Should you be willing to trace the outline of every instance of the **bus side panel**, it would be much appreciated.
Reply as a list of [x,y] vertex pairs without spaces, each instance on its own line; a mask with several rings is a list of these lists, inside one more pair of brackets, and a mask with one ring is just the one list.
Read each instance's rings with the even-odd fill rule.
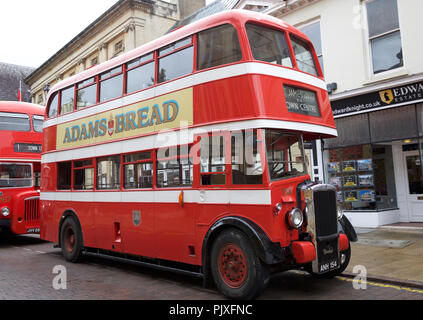
[[196,248],[195,243],[195,219],[197,205],[192,203],[186,203],[182,206],[177,203],[155,203],[156,230],[155,235],[157,241],[156,245],[158,249],[158,258],[168,260],[192,264],[200,264],[199,259],[201,247]]
[[136,202],[131,203],[123,203],[118,213],[118,219],[120,223],[120,227],[122,240],[122,245],[124,249],[125,253],[153,258],[157,257],[157,242],[155,238],[154,227],[155,223],[154,206],[153,202],[144,203]]

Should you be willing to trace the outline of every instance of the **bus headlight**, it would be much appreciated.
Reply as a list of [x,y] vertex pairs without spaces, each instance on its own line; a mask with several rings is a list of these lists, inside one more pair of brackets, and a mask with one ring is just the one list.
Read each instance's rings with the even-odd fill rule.
[[290,226],[290,227],[298,229],[299,228],[303,225],[304,220],[304,216],[301,210],[297,208],[295,208],[290,212],[288,214],[288,223]]
[[6,217],[10,215],[10,209],[7,207],[3,207],[1,210],[1,215],[4,217]]

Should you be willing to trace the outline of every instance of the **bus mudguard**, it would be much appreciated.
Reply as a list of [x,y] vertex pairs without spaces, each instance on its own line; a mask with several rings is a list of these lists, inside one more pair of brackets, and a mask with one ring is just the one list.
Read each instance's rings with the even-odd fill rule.
[[338,223],[340,231],[340,232],[345,234],[350,242],[357,242],[358,240],[358,238],[355,230],[348,218],[344,215],[339,221]]
[[203,241],[202,258],[203,256],[203,265],[207,265],[208,254],[214,239],[218,235],[220,231],[228,227],[234,227],[244,232],[252,242],[255,252],[264,263],[271,265],[283,262],[285,255],[279,244],[276,244],[271,241],[266,234],[257,224],[250,220],[242,217],[233,216],[229,216],[221,219],[214,223],[207,233]]

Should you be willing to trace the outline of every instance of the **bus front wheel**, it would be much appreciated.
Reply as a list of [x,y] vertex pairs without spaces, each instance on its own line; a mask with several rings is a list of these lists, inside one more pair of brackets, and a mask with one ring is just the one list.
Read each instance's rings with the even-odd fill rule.
[[220,292],[230,299],[253,299],[263,292],[269,280],[269,273],[268,268],[259,258],[255,253],[250,241],[245,234],[236,229],[229,229],[222,232],[216,239],[213,245],[211,253],[211,271],[216,285]]
[[67,261],[75,263],[81,260],[83,248],[82,241],[82,232],[78,225],[72,217],[67,217],[63,223],[61,228],[60,239],[60,246],[62,250],[62,254]]

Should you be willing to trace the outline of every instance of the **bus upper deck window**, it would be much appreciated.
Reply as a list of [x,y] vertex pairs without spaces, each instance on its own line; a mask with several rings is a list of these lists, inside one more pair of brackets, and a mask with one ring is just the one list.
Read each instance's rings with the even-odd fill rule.
[[282,31],[247,23],[246,26],[247,33],[251,48],[254,59],[284,66],[292,68],[293,66],[287,41],[284,32]]
[[307,44],[300,40],[294,39],[296,38],[291,38],[291,40],[294,52],[298,67],[300,70],[311,74],[316,76],[318,75],[315,62],[313,58],[313,55],[311,50]]
[[232,63],[241,60],[242,54],[236,29],[232,25],[227,24],[203,31],[198,34],[198,55],[197,69],[200,70],[226,64]]
[[73,86],[66,89],[62,90],[61,95],[61,104],[60,113],[61,115],[72,112],[74,107],[74,94],[75,90]]
[[57,116],[58,112],[58,92],[54,93],[53,97],[50,101],[50,103],[48,109],[48,117],[51,118]]

